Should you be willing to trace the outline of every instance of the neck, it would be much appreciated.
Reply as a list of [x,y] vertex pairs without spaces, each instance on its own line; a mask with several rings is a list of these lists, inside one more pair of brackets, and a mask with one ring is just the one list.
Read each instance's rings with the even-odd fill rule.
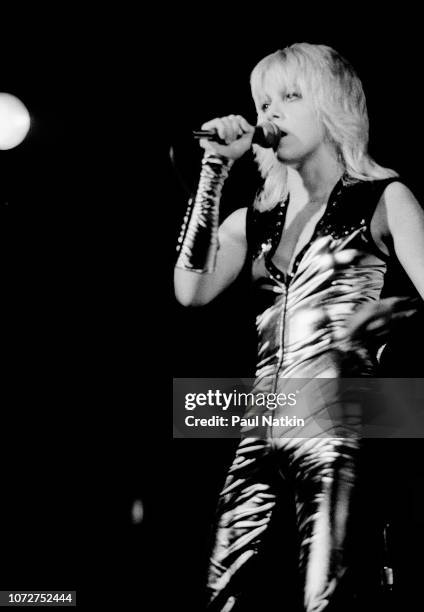
[[291,180],[292,185],[303,192],[310,203],[316,202],[320,203],[327,200],[333,188],[343,174],[344,169],[334,152],[326,149],[318,156],[305,160],[300,164],[295,167],[290,168]]

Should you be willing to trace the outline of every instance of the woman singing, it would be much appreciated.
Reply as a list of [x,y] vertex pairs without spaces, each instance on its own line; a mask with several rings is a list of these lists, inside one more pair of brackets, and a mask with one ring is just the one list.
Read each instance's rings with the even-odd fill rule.
[[[424,212],[398,174],[377,164],[368,154],[368,116],[361,82],[348,62],[330,47],[301,43],[276,52],[261,60],[251,74],[251,87],[259,124],[271,125],[276,135],[270,148],[253,144],[263,183],[252,208],[238,208],[217,228],[221,189],[233,163],[251,149],[255,128],[237,114],[211,120],[201,128],[216,131],[221,143],[205,139],[199,142],[205,150],[197,193],[180,238],[180,249],[175,271],[175,294],[182,305],[201,305],[210,302],[235,279],[246,264],[250,266],[255,298],[258,351],[254,393],[277,393],[286,389],[289,379],[338,379],[375,375],[377,360],[375,345],[367,341],[367,331],[378,337],[392,320],[412,313],[411,306],[399,297],[380,301],[386,270],[397,258],[422,297],[424,293]],[[245,430],[220,498],[215,543],[211,559],[208,588],[211,609],[230,612],[245,587],[249,568],[259,551],[276,505],[280,477],[291,484],[295,500],[299,546],[299,574],[303,587],[303,606],[308,612],[325,610],[343,587],[349,565],[348,542],[357,472],[360,431],[342,418],[319,431],[270,429],[264,438]],[[314,419],[326,409],[324,395],[310,406]]]

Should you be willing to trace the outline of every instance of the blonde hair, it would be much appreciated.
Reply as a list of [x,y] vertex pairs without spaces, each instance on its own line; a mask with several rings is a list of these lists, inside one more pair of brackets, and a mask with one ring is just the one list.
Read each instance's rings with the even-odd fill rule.
[[[369,123],[365,97],[361,81],[351,65],[333,49],[327,46],[304,43],[297,43],[267,56],[258,63],[251,73],[251,91],[257,107],[263,94],[263,85],[265,76],[270,76],[280,81],[286,85],[290,84],[311,95],[318,117],[322,121],[329,139],[333,144],[348,177],[352,179],[369,180],[398,176],[395,171],[378,165],[368,154]],[[264,183],[263,189],[256,202],[256,207],[262,210],[269,209],[276,205],[287,193],[287,168],[276,156],[272,149],[267,149],[254,145],[255,155]]]

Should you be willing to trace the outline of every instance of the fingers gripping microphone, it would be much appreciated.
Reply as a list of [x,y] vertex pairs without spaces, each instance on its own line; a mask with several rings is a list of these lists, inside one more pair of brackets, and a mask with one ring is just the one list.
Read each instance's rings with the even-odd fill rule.
[[[257,144],[264,148],[276,148],[283,134],[277,126],[269,121],[256,126],[254,132],[252,140],[252,144]],[[205,139],[220,143],[225,144],[219,137],[217,132],[214,130],[196,130],[192,132],[195,139]]]

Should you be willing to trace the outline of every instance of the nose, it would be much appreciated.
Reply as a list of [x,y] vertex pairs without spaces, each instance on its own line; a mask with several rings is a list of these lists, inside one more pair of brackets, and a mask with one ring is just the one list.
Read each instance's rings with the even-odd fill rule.
[[269,121],[271,121],[279,119],[284,119],[285,115],[283,110],[281,106],[281,103],[280,105],[276,99],[275,101],[271,102],[266,112],[266,116]]

